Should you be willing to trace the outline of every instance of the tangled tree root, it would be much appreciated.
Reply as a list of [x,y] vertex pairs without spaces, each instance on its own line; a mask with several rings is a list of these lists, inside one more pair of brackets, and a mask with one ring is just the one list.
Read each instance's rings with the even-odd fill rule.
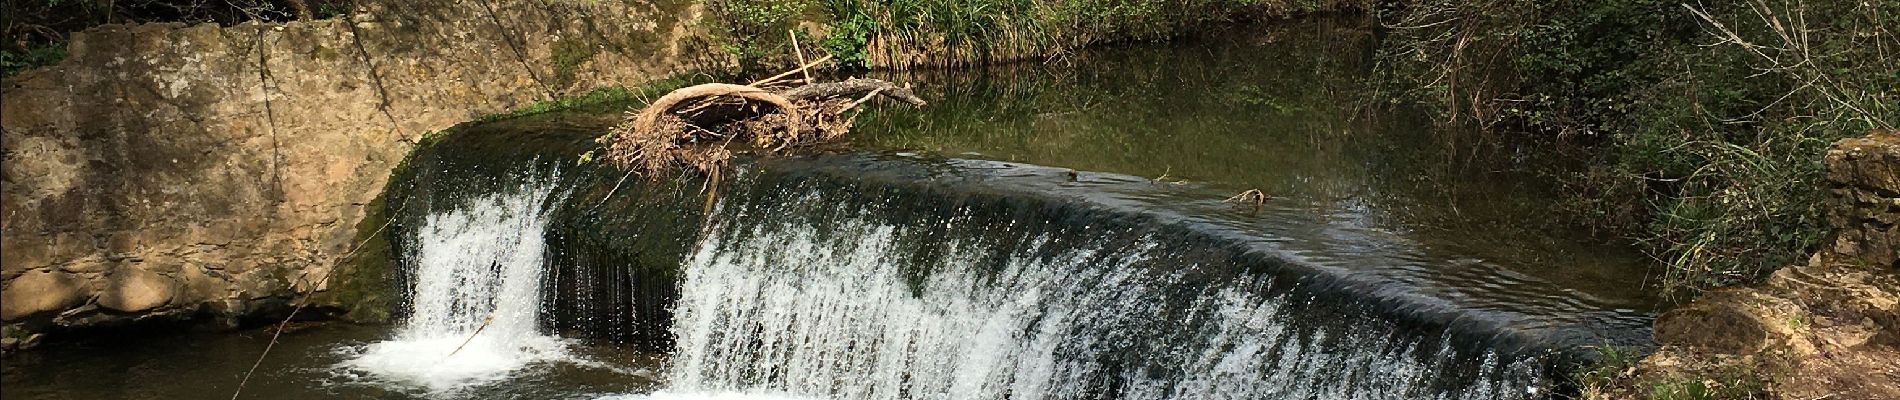
[[856,107],[880,95],[917,106],[927,104],[907,87],[876,79],[851,79],[841,82],[817,83],[777,90],[768,90],[752,85],[712,83],[678,89],[656,100],[643,109],[630,112],[627,120],[615,127],[604,140],[607,149],[605,159],[621,167],[657,177],[676,169],[713,173],[727,163],[733,154],[730,148],[735,142],[769,152],[776,152],[833,141],[848,132],[856,115]]

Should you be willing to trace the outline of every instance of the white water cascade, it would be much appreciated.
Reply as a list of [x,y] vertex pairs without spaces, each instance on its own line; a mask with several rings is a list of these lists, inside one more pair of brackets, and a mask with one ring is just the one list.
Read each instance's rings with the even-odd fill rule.
[[[1037,238],[1012,250],[978,239],[934,238],[952,243],[947,254],[908,268],[899,227],[849,218],[818,227],[793,223],[715,228],[687,264],[672,328],[677,340],[665,391],[688,393],[763,393],[833,399],[1399,399],[1439,398],[1505,399],[1538,397],[1529,362],[1505,362],[1487,354],[1478,362],[1455,364],[1449,343],[1412,339],[1379,322],[1336,316],[1316,327],[1296,328],[1287,297],[1254,294],[1244,282],[1194,290],[1181,271],[1158,271],[1134,264],[1162,255],[1148,239],[1135,246],[1088,245],[1086,239]],[[1442,387],[1443,371],[1455,365],[1477,365],[1459,372],[1485,376],[1473,383]]]
[[408,294],[412,309],[392,339],[352,349],[356,354],[342,366],[371,380],[421,387],[435,393],[501,380],[532,363],[567,359],[565,342],[537,330],[546,251],[544,236],[548,222],[547,204],[553,190],[546,185],[528,184],[519,189],[472,199],[460,207],[428,215],[420,228],[414,231],[406,268],[414,272]]

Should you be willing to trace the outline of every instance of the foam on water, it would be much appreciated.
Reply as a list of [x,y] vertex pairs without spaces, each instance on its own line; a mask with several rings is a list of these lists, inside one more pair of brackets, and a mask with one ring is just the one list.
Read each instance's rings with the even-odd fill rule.
[[816,398],[771,393],[726,391],[722,392],[682,392],[661,391],[648,394],[629,394],[601,397],[595,400],[823,400]]
[[374,381],[421,387],[431,391],[445,391],[502,380],[531,364],[569,358],[564,340],[537,331],[546,248],[543,237],[548,221],[546,206],[552,190],[544,186],[527,185],[520,189],[473,199],[461,207],[427,216],[422,227],[414,232],[408,269],[414,272],[409,291],[411,310],[393,339],[348,349],[352,354],[341,366],[354,374]]

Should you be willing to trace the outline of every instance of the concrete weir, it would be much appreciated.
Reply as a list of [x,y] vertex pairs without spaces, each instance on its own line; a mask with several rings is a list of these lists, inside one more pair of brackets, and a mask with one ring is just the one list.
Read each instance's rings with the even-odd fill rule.
[[[698,179],[647,179],[578,160],[595,132],[578,126],[515,127],[463,131],[422,149],[392,181],[388,207],[402,207],[390,229],[401,265],[412,265],[433,216],[529,182],[565,195],[517,211],[548,215],[540,329],[547,333],[607,339],[670,355],[667,392],[764,392],[830,398],[1542,398],[1560,390],[1567,364],[1586,357],[1585,346],[1644,342],[1648,315],[1579,301],[1552,301],[1563,285],[1515,278],[1490,280],[1481,270],[1433,275],[1436,261],[1413,253],[1402,240],[1304,218],[1298,208],[1245,210],[1179,187],[1159,187],[1143,178],[1037,166],[892,153],[842,153],[740,161],[715,190]],[[429,277],[405,270],[397,286],[413,288]]]

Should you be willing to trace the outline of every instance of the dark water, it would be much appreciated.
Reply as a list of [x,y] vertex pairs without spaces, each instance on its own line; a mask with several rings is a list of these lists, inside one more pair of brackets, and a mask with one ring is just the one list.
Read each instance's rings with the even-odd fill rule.
[[[1037,342],[1016,338],[974,340],[951,328],[1000,321],[1066,334],[1049,346],[1068,350],[1019,359],[1000,374],[1039,364],[1094,380],[1031,387],[1096,396],[1118,390],[1128,398],[1165,397],[1205,385],[1179,376],[1195,370],[1262,387],[1228,392],[1234,398],[1525,398],[1525,389],[1555,386],[1534,354],[1603,343],[1642,343],[1657,300],[1640,286],[1644,260],[1627,248],[1601,244],[1551,216],[1555,199],[1524,172],[1514,148],[1441,133],[1417,112],[1382,105],[1367,84],[1372,36],[1354,21],[1313,19],[1165,45],[1134,45],[1054,61],[971,73],[905,76],[934,104],[921,110],[882,108],[864,114],[852,140],[861,153],[743,164],[711,219],[702,213],[699,183],[643,184],[567,160],[611,118],[550,116],[494,125],[441,143],[399,182],[402,202],[413,206],[392,230],[415,236],[428,218],[477,194],[547,184],[563,198],[550,206],[546,330],[576,340],[574,360],[530,365],[509,378],[445,393],[386,383],[337,366],[363,345],[395,336],[392,328],[335,325],[286,335],[246,390],[250,398],[592,398],[674,385],[687,390],[753,390],[875,399],[882,388],[863,366],[906,377],[946,370],[923,368],[985,349],[1031,349]],[[225,398],[266,341],[258,331],[62,345],[6,360],[4,396],[12,398]],[[1144,271],[1135,288],[1103,290],[1094,284],[998,285],[997,275],[953,273],[965,257],[992,267],[1017,258],[1057,260],[1078,252],[1144,260],[1114,267]],[[828,350],[819,344],[777,347],[717,334],[682,334],[670,325],[679,310],[719,332],[779,332],[766,337],[815,343],[848,334],[908,337],[915,354],[897,361],[863,355],[875,340]],[[867,288],[975,303],[1030,301],[1038,312],[1005,318],[903,308],[904,300],[849,295]],[[757,288],[704,278],[707,270],[789,292],[752,303],[690,302],[675,308],[673,295],[748,293]],[[786,245],[826,268],[783,270],[739,260],[692,257],[693,252],[789,254]],[[1024,270],[1097,281],[1105,266],[1042,263]],[[882,244],[912,261],[836,262],[857,247]],[[741,220],[748,215],[779,215],[751,225],[726,225],[718,239],[696,244],[704,220]],[[1248,348],[1293,360],[1292,367],[1206,363],[1210,359],[1248,359]],[[1223,198],[1252,188],[1274,197],[1257,209],[1222,203]],[[1036,303],[1016,296],[1027,290],[1069,292],[1069,303]],[[933,290],[926,281],[981,281],[978,292]],[[859,284],[848,292],[827,291],[787,277]],[[660,367],[663,352],[703,364],[670,372]],[[887,263],[907,271],[896,287],[875,278]],[[899,390],[920,398],[920,379],[898,379]],[[889,321],[951,327],[919,334]],[[1062,318],[1094,321],[1060,329],[1042,326]],[[854,324],[786,328],[813,319]],[[707,311],[758,318],[704,319]],[[545,166],[529,173],[505,168],[513,164]],[[1012,391],[988,387],[974,394],[1005,395]]]
[[[175,333],[145,334],[55,344],[42,349],[9,355],[0,378],[0,396],[9,399],[230,399],[247,371],[270,341],[271,333],[267,328],[227,333]],[[418,389],[376,384],[356,373],[335,366],[360,346],[388,337],[389,328],[335,323],[286,332],[243,389],[243,399],[369,399],[456,398],[529,399],[594,398],[601,394],[641,390],[652,387],[659,363],[649,355],[634,353],[605,343],[576,343],[575,350],[585,359],[600,361],[586,365],[571,363],[547,364],[528,369],[504,383],[468,388],[452,394],[426,392]]]

